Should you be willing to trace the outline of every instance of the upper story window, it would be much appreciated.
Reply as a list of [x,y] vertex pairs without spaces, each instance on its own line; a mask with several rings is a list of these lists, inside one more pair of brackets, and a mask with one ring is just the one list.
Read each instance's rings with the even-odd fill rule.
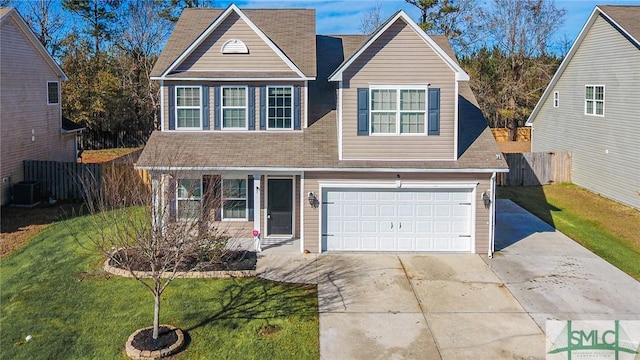
[[593,115],[604,116],[605,90],[604,85],[585,85],[585,114],[589,115]]
[[559,107],[559,92],[557,91],[555,91],[553,97],[553,107],[555,108]]
[[426,88],[386,88],[374,88],[370,89],[370,120],[370,134],[392,134],[396,135],[407,134],[426,134]]
[[177,218],[181,220],[200,219],[201,212],[202,190],[202,179],[177,179],[177,186],[176,196],[177,206]]
[[223,178],[222,205],[222,219],[225,220],[231,219],[240,220],[247,220],[247,178]]
[[47,82],[47,103],[50,104],[59,104],[59,83],[57,82]]
[[282,86],[280,87],[267,87],[267,95],[268,99],[267,112],[267,129],[293,129],[293,88],[290,86]]
[[222,87],[222,129],[247,129],[247,120],[248,110],[247,106],[248,102],[247,95],[247,87]]
[[201,129],[202,112],[201,89],[199,86],[194,87],[180,86],[176,86],[176,128],[181,129]]

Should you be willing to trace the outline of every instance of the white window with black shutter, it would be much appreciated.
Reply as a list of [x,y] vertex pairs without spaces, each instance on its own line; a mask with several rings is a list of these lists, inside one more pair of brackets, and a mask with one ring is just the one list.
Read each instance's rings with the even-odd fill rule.
[[173,218],[180,220],[229,221],[254,221],[254,195],[252,190],[255,182],[251,176],[225,177],[218,175],[204,175],[199,178],[180,178],[173,181],[173,191],[169,194],[174,197],[170,210]]
[[440,123],[440,100],[439,89],[420,86],[377,85],[370,88],[358,88],[357,93],[357,107],[358,135],[439,135]]
[[183,86],[169,85],[169,130],[209,130],[209,88],[206,86]]
[[201,215],[202,188],[202,179],[178,179],[176,182],[176,199],[177,219],[182,220],[194,220],[199,219]]
[[260,87],[260,130],[301,130],[301,87],[297,85],[292,86],[274,85]]

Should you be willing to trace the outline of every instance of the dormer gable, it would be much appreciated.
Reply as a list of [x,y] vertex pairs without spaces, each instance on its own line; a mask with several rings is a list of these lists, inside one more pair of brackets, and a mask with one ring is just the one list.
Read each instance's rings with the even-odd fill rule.
[[[257,25],[251,18],[261,21],[264,12],[274,13],[279,10],[247,10],[250,16],[233,4],[221,12],[211,9],[204,10],[203,15],[216,15],[200,34],[194,37],[183,50],[173,56],[171,50],[181,46],[184,40],[179,37],[183,28],[186,33],[190,31],[188,22],[176,24],[176,37],[168,42],[167,46],[170,50],[162,54],[153,71],[152,79],[164,80],[180,78],[183,74],[185,78],[218,79],[259,78],[273,78],[311,80],[315,78],[315,61],[307,61],[307,56],[291,46],[287,49],[289,55],[282,49],[287,47],[276,43],[273,39],[277,39],[281,42],[288,37],[294,38],[298,35],[305,40],[312,39],[311,43],[306,44],[310,49],[315,47],[315,34],[296,34],[295,29],[288,31],[278,28],[271,29],[269,24]],[[193,11],[186,14],[185,20],[190,17],[197,19],[201,13]],[[300,10],[314,16],[314,11]],[[279,11],[284,16],[289,16],[285,11]],[[170,61],[166,57],[174,57]]]
[[469,76],[459,65],[456,61],[452,58],[407,15],[402,9],[392,16],[375,31],[371,35],[369,39],[353,54],[340,65],[329,77],[328,81],[342,81],[342,76],[345,70],[349,68],[373,43],[398,21],[402,21],[418,35],[425,43],[429,47],[438,54],[438,55],[455,74],[456,81],[469,81]]

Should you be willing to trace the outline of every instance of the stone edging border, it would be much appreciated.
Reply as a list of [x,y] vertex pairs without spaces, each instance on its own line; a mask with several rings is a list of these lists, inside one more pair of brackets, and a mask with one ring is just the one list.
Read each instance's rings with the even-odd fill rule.
[[156,359],[168,356],[177,353],[184,344],[185,340],[183,331],[170,325],[159,325],[162,327],[166,327],[175,331],[178,338],[176,342],[167,348],[153,351],[136,349],[132,345],[134,337],[142,331],[153,328],[154,327],[148,327],[140,329],[131,334],[127,341],[125,349],[127,356],[133,359]]
[[[239,270],[235,271],[200,271],[178,272],[175,274],[175,278],[231,278],[252,277],[256,277],[257,271],[255,270]],[[110,264],[110,258],[107,258],[104,264],[104,270],[109,273],[118,276],[134,278],[133,274],[127,270],[115,267]],[[152,278],[152,272],[137,271],[133,271],[138,278]],[[163,272],[160,278],[168,278],[173,276],[173,272]]]

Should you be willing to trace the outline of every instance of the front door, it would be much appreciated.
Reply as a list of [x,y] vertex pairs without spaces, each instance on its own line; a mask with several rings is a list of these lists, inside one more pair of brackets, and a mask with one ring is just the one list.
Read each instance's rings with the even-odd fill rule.
[[292,235],[293,206],[293,179],[268,179],[267,210],[267,235],[277,234],[280,235]]

